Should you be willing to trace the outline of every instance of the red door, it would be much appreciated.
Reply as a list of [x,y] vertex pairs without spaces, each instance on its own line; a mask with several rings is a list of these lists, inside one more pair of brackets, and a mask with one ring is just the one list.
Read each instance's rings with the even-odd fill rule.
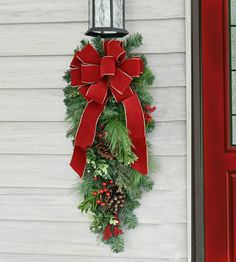
[[236,29],[235,25],[236,9],[236,5],[235,0],[201,0],[201,25],[202,67],[203,134],[204,159],[204,208],[205,230],[205,262],[236,262],[236,138],[236,114],[235,110],[236,106],[236,71],[236,52],[234,43],[236,43]]

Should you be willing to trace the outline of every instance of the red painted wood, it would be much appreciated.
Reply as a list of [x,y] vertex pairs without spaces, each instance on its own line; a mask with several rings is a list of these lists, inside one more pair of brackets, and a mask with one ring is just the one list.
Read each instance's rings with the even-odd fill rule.
[[233,218],[236,218],[235,209],[232,203],[236,203],[236,182],[232,180],[231,174],[236,170],[236,154],[235,147],[230,146],[229,111],[229,64],[228,31],[228,0],[201,0],[201,23],[202,37],[201,41],[202,49],[202,81],[203,117],[204,179],[205,245],[205,262],[236,262],[234,253],[236,236],[235,223]]
[[230,235],[229,236],[231,240],[231,247],[230,245],[231,251],[230,249],[231,259],[232,261],[236,261],[236,228],[234,222],[236,218],[236,174],[232,174],[234,175],[231,175],[231,193],[230,198],[231,196],[231,208],[230,206],[231,215],[229,231]]

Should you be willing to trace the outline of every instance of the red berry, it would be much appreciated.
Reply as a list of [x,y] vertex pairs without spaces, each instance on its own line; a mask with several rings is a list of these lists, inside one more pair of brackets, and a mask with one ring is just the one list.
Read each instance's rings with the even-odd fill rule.
[[151,106],[147,104],[146,106],[145,104],[145,109],[149,111],[150,111],[151,107]]
[[148,113],[144,113],[144,117],[147,123],[151,122],[152,120],[152,116]]
[[109,190],[106,188],[104,188],[103,191],[106,192]]
[[96,203],[99,204],[101,203],[101,200],[97,199],[99,200],[96,200]]
[[105,202],[100,202],[102,203],[99,205],[104,206],[106,205]]
[[105,186],[108,184],[105,182],[103,182],[102,185]]
[[95,175],[93,178],[94,181],[98,180],[98,179]]
[[110,196],[110,193],[108,192],[107,191],[106,196]]
[[91,195],[96,196],[97,194],[97,192],[95,191],[91,193],[93,194]]
[[104,137],[103,136],[103,133],[99,133],[98,136],[100,138]]
[[157,108],[158,107],[154,106],[151,108],[151,112],[154,112]]
[[111,180],[108,182],[111,184],[114,182]]
[[104,191],[102,188],[101,190],[98,191],[102,194]]

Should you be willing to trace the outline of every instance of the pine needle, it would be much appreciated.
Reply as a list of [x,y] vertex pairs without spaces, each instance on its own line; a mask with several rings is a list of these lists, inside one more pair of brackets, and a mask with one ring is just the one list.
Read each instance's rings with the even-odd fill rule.
[[105,138],[111,151],[115,154],[116,154],[117,159],[127,165],[134,162],[137,158],[136,157],[132,151],[132,145],[131,141],[129,137],[128,131],[125,124],[124,124],[117,118],[113,118],[105,124],[104,131],[105,129]]

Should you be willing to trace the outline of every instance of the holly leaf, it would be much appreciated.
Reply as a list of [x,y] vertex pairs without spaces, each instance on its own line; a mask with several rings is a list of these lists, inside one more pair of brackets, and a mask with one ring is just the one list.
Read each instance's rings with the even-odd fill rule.
[[97,196],[94,196],[90,194],[90,195],[87,196],[84,200],[85,201],[82,201],[78,207],[81,211],[83,214],[83,212],[87,213],[90,209],[92,211],[96,209],[97,205],[96,200],[97,200]]

